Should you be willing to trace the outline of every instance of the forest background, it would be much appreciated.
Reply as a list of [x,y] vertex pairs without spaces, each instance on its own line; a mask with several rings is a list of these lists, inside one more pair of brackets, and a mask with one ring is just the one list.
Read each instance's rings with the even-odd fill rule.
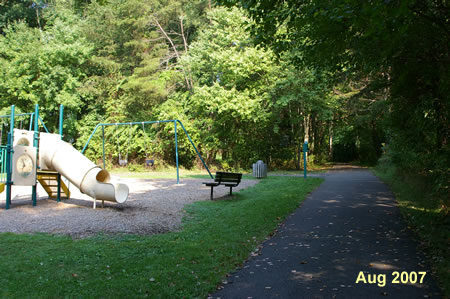
[[[318,164],[328,162],[357,162],[374,166],[383,153],[400,174],[418,176],[426,182],[431,193],[443,199],[448,192],[448,167],[449,163],[448,128],[450,81],[449,55],[450,29],[446,1],[333,1],[333,7],[326,1],[271,1],[265,0],[212,2],[207,0],[146,0],[56,1],[0,0],[0,114],[9,114],[9,106],[14,104],[19,112],[32,112],[35,104],[40,104],[42,116],[50,130],[56,131],[60,104],[65,106],[65,139],[81,149],[97,123],[178,119],[182,121],[208,164],[220,169],[249,169],[259,158],[268,163],[270,168],[301,169],[302,142],[309,140],[309,162]],[[120,153],[139,164],[148,156],[161,164],[175,164],[173,126],[160,124],[151,126],[109,127],[106,131],[108,164],[117,164]],[[180,134],[180,163],[188,169],[199,165],[195,152],[184,135]],[[86,154],[93,159],[101,159],[101,137],[99,133],[91,142]]]

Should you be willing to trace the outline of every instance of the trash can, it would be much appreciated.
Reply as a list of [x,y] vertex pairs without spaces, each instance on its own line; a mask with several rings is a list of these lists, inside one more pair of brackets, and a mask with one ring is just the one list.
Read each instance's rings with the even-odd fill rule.
[[253,176],[257,178],[263,178],[267,177],[267,166],[262,160],[258,160],[255,164],[251,165],[253,166]]

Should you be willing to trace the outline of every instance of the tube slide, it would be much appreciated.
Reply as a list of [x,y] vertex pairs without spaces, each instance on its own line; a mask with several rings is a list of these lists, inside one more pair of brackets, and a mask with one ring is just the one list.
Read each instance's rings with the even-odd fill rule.
[[109,173],[96,165],[68,143],[61,140],[59,134],[40,133],[39,156],[39,161],[41,170],[47,170],[56,171],[64,176],[73,184],[80,189],[82,193],[86,194],[97,200],[114,201],[118,203],[126,202],[129,192],[128,186],[120,183],[112,183]]

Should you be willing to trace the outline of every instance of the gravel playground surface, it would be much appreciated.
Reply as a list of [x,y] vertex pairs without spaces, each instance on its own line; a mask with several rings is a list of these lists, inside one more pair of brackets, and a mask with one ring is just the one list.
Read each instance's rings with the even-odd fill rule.
[[[179,186],[174,179],[116,179],[116,181],[128,184],[130,191],[128,200],[122,204],[107,202],[101,208],[101,201],[97,201],[97,208],[93,210],[93,200],[80,192],[77,188],[71,185],[71,200],[63,199],[59,204],[54,200],[48,200],[45,191],[38,185],[38,199],[36,208],[31,206],[31,187],[13,186],[12,203],[10,210],[5,210],[5,191],[0,196],[0,232],[27,233],[34,233],[38,232],[69,235],[73,238],[84,238],[100,233],[110,234],[115,233],[152,235],[153,234],[174,231],[180,228],[183,215],[183,206],[198,201],[210,200],[210,188],[202,184],[206,179],[181,179]],[[214,200],[227,199],[229,188],[224,186],[214,187]],[[233,188],[233,193],[256,184],[258,180],[242,180],[238,187]]]

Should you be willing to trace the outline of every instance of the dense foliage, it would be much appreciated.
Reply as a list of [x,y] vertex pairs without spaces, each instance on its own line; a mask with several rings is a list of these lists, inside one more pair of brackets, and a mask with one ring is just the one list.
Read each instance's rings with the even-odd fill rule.
[[[359,131],[360,147],[372,147],[380,142],[386,134],[393,162],[406,173],[416,173],[431,179],[436,189],[444,194],[448,192],[449,140],[449,106],[450,72],[449,67],[450,21],[448,17],[449,8],[448,1],[418,0],[396,1],[358,1],[346,0],[330,1],[230,0],[226,4],[243,6],[256,22],[252,29],[258,40],[279,52],[294,51],[298,54],[295,60],[296,65],[326,69],[338,77],[354,81],[360,86],[355,98],[360,101],[364,99],[369,103],[352,105],[349,112],[353,109],[368,109],[364,120],[358,117],[348,124],[354,128],[344,127],[340,128],[354,133]],[[383,111],[386,115],[384,123],[377,118]],[[364,138],[360,135],[373,135]]]
[[[301,169],[302,143],[309,141],[309,163],[338,162],[359,162],[366,165],[375,165],[382,154],[392,179],[419,184],[425,199],[431,202],[424,207],[425,213],[437,213],[428,224],[441,233],[449,226],[449,166],[450,22],[448,1],[432,0],[396,0],[374,1],[348,0],[220,0],[216,3],[209,0],[0,0],[0,115],[8,114],[10,105],[15,104],[17,113],[32,112],[39,103],[41,116],[50,130],[55,132],[58,126],[59,104],[65,105],[64,139],[81,149],[98,123],[178,119],[182,122],[208,165],[220,169],[247,169],[260,158],[269,164],[269,168]],[[105,128],[107,167],[117,165],[120,158],[144,165],[144,158],[154,158],[157,165],[175,165],[174,126],[170,124],[114,126]],[[186,168],[202,166],[185,134],[178,129],[179,162]],[[99,162],[103,151],[100,130],[90,142],[86,155]],[[5,142],[8,123],[6,118],[0,118],[0,142]],[[28,127],[29,116],[17,117],[16,127]],[[413,208],[420,211],[420,205],[414,203]]]
[[[32,111],[35,103],[40,104],[42,117],[51,131],[57,128],[59,104],[65,104],[65,139],[73,141],[79,148],[83,147],[96,124],[100,122],[118,122],[171,119],[178,119],[182,121],[208,164],[227,169],[236,168],[249,168],[258,158],[267,161],[273,167],[299,168],[302,144],[307,139],[310,145],[310,162],[332,158],[332,135],[342,146],[337,145],[337,159],[347,161],[361,158],[354,140],[354,130],[344,130],[352,116],[340,105],[350,102],[346,85],[335,89],[331,74],[315,68],[298,68],[291,63],[298,54],[292,52],[276,56],[272,50],[258,46],[248,29],[254,24],[240,9],[216,7],[209,1],[112,0],[87,2],[73,1],[53,1],[45,2],[7,1],[1,5],[3,16],[0,23],[0,102],[2,109],[14,104],[21,111]],[[105,131],[108,165],[117,164],[119,156],[141,163],[146,156],[156,158],[158,164],[174,164],[174,134],[173,125],[107,127]],[[180,162],[186,167],[199,165],[195,152],[184,134],[180,134]],[[89,144],[87,156],[99,160],[101,153],[101,137],[98,132]],[[341,150],[350,145],[352,152]]]
[[[446,3],[438,1],[335,1],[331,7],[329,1],[275,1],[263,0],[221,1],[231,7],[224,8],[205,0],[188,1],[178,0],[38,1],[16,1],[0,1],[0,105],[3,109],[14,103],[21,111],[31,111],[37,102],[42,108],[42,115],[50,129],[56,129],[59,103],[66,106],[65,139],[74,141],[79,148],[85,144],[94,126],[100,122],[113,122],[178,119],[183,122],[208,164],[223,168],[249,168],[258,158],[267,161],[271,167],[301,168],[301,146],[306,139],[310,147],[309,158],[311,162],[338,161],[342,162],[357,161],[366,164],[375,164],[383,150],[389,149],[393,162],[406,172],[414,172],[429,177],[440,192],[448,189],[448,98],[450,82],[448,45],[450,37]],[[108,164],[116,164],[119,154],[140,163],[148,156],[156,158],[159,164],[174,164],[174,128],[168,125],[112,127],[106,129]],[[180,134],[180,159],[185,168],[198,165],[195,153],[184,134]],[[91,141],[87,154],[92,158],[101,158],[100,133]],[[233,7],[239,3],[244,9]]]

